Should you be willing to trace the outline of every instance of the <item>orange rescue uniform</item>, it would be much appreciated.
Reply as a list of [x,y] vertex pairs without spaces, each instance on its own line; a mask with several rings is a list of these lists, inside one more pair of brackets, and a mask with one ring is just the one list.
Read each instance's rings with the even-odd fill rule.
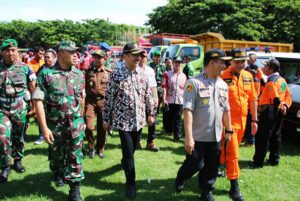
[[[223,80],[228,84],[229,96],[229,102],[230,106],[231,118],[232,127],[234,132],[228,145],[226,151],[226,173],[229,180],[236,179],[239,177],[240,171],[238,163],[239,147],[243,137],[245,129],[248,110],[248,102],[257,101],[257,95],[254,83],[252,74],[244,70],[240,70],[239,76],[235,73],[232,67],[228,67],[224,72],[222,76]],[[221,164],[224,164],[224,144],[222,144],[222,151],[220,160]]]

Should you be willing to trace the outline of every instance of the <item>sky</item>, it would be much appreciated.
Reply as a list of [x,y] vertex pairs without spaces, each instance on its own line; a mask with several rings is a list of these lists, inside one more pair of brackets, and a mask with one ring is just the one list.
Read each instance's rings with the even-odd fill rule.
[[58,19],[62,20],[67,19],[75,21],[79,21],[82,19],[93,19],[97,18],[102,19],[107,19],[111,22],[120,24],[121,23],[142,26],[148,19],[147,14],[152,12],[153,9],[159,6],[167,5],[168,0],[1,0],[1,4],[0,21],[8,21],[21,19],[26,21],[49,20],[53,20]]

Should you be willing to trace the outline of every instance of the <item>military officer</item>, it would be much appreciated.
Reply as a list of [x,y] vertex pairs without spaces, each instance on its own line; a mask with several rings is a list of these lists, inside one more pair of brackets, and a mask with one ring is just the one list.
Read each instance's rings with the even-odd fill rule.
[[[102,111],[104,104],[104,97],[109,77],[111,73],[111,70],[105,67],[105,52],[102,50],[97,50],[92,52],[92,54],[94,61],[86,72],[86,93],[87,95],[85,103],[85,117],[87,128],[85,132],[89,147],[89,154],[90,158],[94,158],[95,151],[100,158],[104,158],[104,148],[106,136],[106,133],[103,128]],[[94,144],[95,140],[93,136],[94,124],[95,112],[97,116],[97,136],[96,151]]]
[[26,126],[26,117],[28,110],[30,96],[29,92],[31,93],[34,91],[36,82],[36,76],[32,68],[23,63],[18,60],[18,45],[16,40],[12,39],[8,39],[3,41],[0,47],[1,55],[3,56],[3,60],[0,64],[0,137],[0,164],[1,170],[0,179],[0,183],[7,182],[10,171],[10,166],[9,157],[11,148],[10,146],[12,143],[12,150],[11,154],[14,159],[14,169],[19,173],[25,172],[25,169],[21,163],[21,160],[24,155],[24,141],[23,136]]
[[57,186],[62,186],[62,179],[70,185],[68,201],[81,201],[80,192],[80,181],[84,179],[82,164],[82,157],[83,159],[82,149],[85,125],[83,117],[83,111],[85,91],[85,85],[84,74],[74,66],[77,58],[76,53],[77,48],[74,42],[70,41],[60,43],[58,50],[58,62],[51,68],[46,68],[41,71],[38,76],[38,85],[33,95],[34,104],[36,108],[37,115],[45,140],[49,145],[49,154],[50,168],[54,175],[55,182]]
[[[164,64],[161,64],[161,55],[159,50],[158,50],[153,53],[153,60],[149,65],[154,71],[155,72],[155,76],[157,84],[157,90],[159,102],[158,101],[157,111],[159,114],[159,109],[160,105],[162,102],[162,96],[163,90],[161,86],[162,81],[163,79],[163,75],[165,71],[166,73],[166,68]],[[155,126],[155,125],[156,124],[152,125]]]

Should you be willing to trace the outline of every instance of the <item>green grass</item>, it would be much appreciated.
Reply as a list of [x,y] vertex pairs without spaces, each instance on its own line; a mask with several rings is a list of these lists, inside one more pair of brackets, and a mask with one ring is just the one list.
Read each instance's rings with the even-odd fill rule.
[[[179,168],[185,157],[185,153],[182,144],[172,143],[172,136],[166,135],[158,134],[157,144],[162,149],[157,153],[155,153],[144,150],[135,152],[135,158],[137,181],[137,196],[135,200],[140,201],[170,201],[199,200],[199,192],[196,175],[186,183],[184,191],[179,194],[175,193],[174,188],[174,179]],[[253,170],[248,168],[247,161],[251,159],[255,148],[248,147],[240,149],[240,165],[241,169],[240,186],[246,201],[300,201],[300,150],[299,141],[283,140],[282,156],[279,167],[266,166],[262,169]],[[25,156],[23,163],[28,170],[23,174],[18,174],[13,170],[10,176],[8,184],[0,184],[0,200],[24,201],[67,200],[68,190],[68,185],[57,189],[51,180],[52,178],[49,169],[49,164],[47,160],[47,146],[45,143],[41,145],[34,145],[33,143],[37,136],[37,128],[35,124],[32,124],[29,129],[29,142],[25,144],[26,150]],[[96,157],[92,160],[88,158],[84,160],[84,170],[86,178],[82,183],[81,194],[85,201],[107,200],[112,201],[126,200],[124,190],[124,185],[125,177],[120,165],[121,153],[119,135],[114,131],[114,135],[108,137],[105,154],[107,158],[103,159]],[[227,193],[230,186],[228,181],[224,178],[218,178],[215,186],[216,189],[213,193],[217,201],[223,201],[230,200]],[[144,129],[142,146],[145,147],[146,143],[146,129]],[[160,134],[161,125],[157,128]]]

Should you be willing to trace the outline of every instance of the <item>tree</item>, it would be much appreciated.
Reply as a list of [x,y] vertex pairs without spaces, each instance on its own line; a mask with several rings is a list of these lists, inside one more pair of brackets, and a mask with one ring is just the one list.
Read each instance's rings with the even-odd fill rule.
[[196,34],[208,32],[215,32],[222,33],[224,37],[229,39],[248,40],[295,43],[295,50],[300,50],[299,34],[300,10],[299,0],[294,0],[292,5],[290,1],[266,0],[261,1],[249,0],[197,0],[169,0],[168,4],[154,9],[152,13],[148,14],[149,18],[147,25],[151,25],[153,31],[160,32],[169,32],[187,34]]
[[30,22],[20,20],[16,20],[9,22],[0,22],[0,39],[15,38],[18,42],[20,47],[33,47],[37,45],[40,45],[47,48],[53,47],[61,41],[68,40],[74,41],[77,45],[81,46],[89,42],[106,42],[112,45],[123,45],[117,40],[126,35],[127,37],[123,38],[122,42],[136,42],[137,38],[137,33],[140,28],[135,26],[123,24],[114,24],[108,21],[101,19],[92,19],[90,20],[83,20],[80,22],[76,22],[69,20],[63,20],[65,21],[57,20]]

